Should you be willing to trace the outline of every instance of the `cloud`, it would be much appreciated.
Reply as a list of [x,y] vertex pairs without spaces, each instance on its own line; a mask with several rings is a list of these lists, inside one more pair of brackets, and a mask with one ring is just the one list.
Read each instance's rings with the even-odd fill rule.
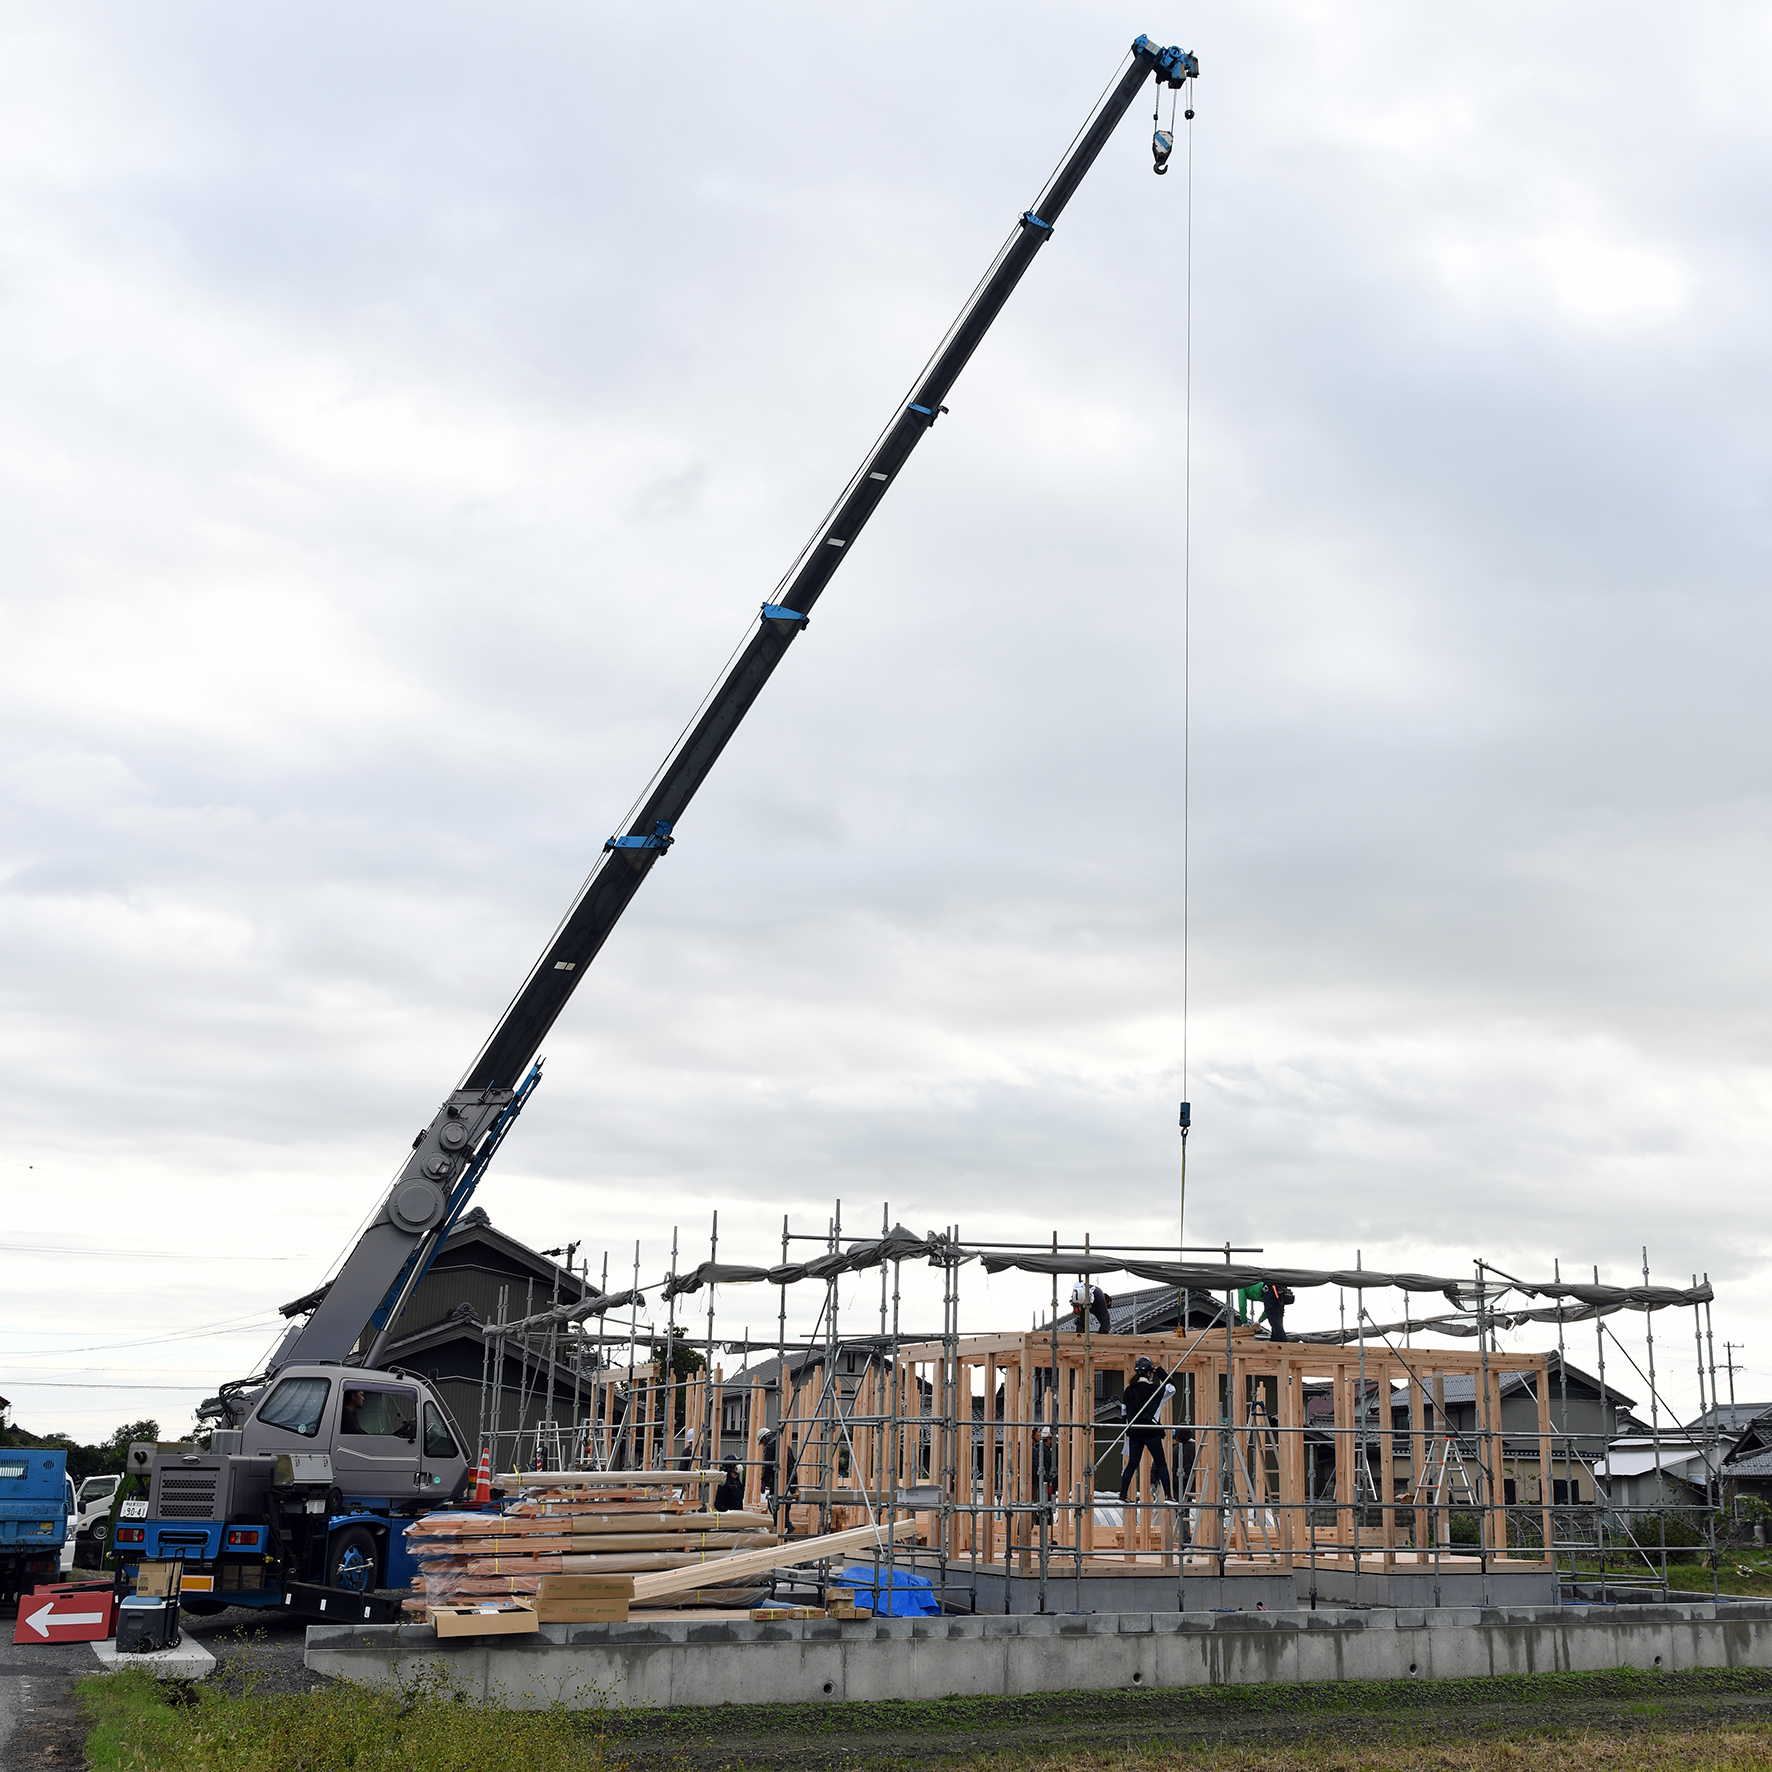
[[[1190,1242],[1259,1244],[1290,1259],[1585,1267],[1719,1275],[1730,1339],[1758,1337],[1767,1102],[1765,441],[1763,23],[1620,12],[1603,41],[1580,19],[1494,4],[1452,20],[1397,6],[1338,16],[1281,4],[1197,11],[1191,607],[1183,618],[1187,181],[1150,178],[1136,105],[549,1040],[547,1079],[483,1196],[514,1233],[660,1269],[672,1236],[759,1260],[794,1226],[955,1223],[974,1236],[1172,1238],[1184,1031],[1183,736],[1191,750],[1186,939]],[[153,1321],[247,1318],[318,1277],[493,1022],[597,853],[1111,73],[1126,32],[1103,8],[988,9],[696,12],[675,23],[545,4],[379,12],[64,9],[19,37],[0,90],[0,1002],[20,1230],[193,1248],[127,1275],[132,1309]],[[94,1275],[50,1259],[9,1270],[8,1347],[75,1345],[44,1327]],[[256,1329],[178,1354],[196,1383],[251,1363]],[[151,1404],[68,1392],[56,1419],[103,1429]],[[999,1278],[975,1307],[1018,1323],[1041,1288]]]

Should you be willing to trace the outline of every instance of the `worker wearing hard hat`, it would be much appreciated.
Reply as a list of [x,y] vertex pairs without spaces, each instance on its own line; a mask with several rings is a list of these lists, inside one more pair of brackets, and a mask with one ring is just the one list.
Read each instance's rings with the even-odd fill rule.
[[1149,1356],[1139,1356],[1135,1362],[1133,1380],[1125,1386],[1121,1400],[1126,1429],[1126,1447],[1120,1491],[1122,1503],[1129,1497],[1142,1458],[1148,1453],[1151,1459],[1153,1488],[1160,1484],[1165,1500],[1175,1500],[1169,1468],[1164,1449],[1164,1431],[1158,1419],[1164,1402],[1176,1392],[1168,1376],[1159,1374]]

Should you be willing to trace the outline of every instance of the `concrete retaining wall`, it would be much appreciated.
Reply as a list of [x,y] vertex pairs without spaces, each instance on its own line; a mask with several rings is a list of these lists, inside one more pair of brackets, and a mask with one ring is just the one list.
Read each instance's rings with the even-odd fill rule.
[[[1086,1575],[1081,1579],[1054,1570],[1047,1582],[1047,1612],[1074,1610],[1084,1613],[1177,1612],[1177,1577],[1173,1572],[1132,1575]],[[1270,1573],[1188,1574],[1183,1591],[1183,1608],[1196,1612],[1290,1610],[1309,1598],[1297,1593],[1292,1570],[1280,1569]],[[1040,1613],[1038,1576],[1012,1573],[1006,1577],[1001,1568],[980,1567],[977,1578],[977,1612],[984,1615]],[[948,1594],[963,1595],[971,1577],[965,1564],[956,1564]],[[1372,1593],[1362,1596],[1370,1603],[1385,1603],[1388,1596]],[[1545,1598],[1555,1600],[1555,1587]],[[1009,1605],[1004,1607],[1007,1584]]]
[[1363,1679],[1452,1678],[1517,1673],[1772,1665],[1772,1601],[1723,1605],[1225,1613],[1150,1613],[763,1623],[683,1620],[547,1627],[536,1637],[438,1640],[426,1626],[314,1626],[308,1631],[306,1663],[314,1671],[378,1686],[437,1674],[470,1695],[531,1709],[553,1702],[650,1707],[1021,1695],[1049,1691]]

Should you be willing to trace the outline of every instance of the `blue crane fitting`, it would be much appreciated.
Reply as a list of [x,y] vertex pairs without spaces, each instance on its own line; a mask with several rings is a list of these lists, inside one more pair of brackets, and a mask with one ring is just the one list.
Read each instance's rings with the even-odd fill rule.
[[1199,66],[1197,56],[1178,47],[1166,47],[1153,43],[1147,36],[1141,35],[1132,43],[1132,53],[1152,61],[1157,79],[1172,88],[1180,88],[1188,78],[1198,78]]
[[671,834],[672,826],[668,821],[658,820],[651,834],[639,835],[630,834],[608,839],[605,845],[605,851],[667,851],[674,840]]

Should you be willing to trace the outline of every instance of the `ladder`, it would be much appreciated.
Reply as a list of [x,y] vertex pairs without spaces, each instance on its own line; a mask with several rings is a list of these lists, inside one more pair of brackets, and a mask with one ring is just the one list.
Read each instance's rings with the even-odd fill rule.
[[1480,1507],[1476,1487],[1455,1435],[1439,1435],[1429,1442],[1421,1476],[1412,1499],[1413,1507],[1430,1509],[1430,1523],[1435,1536],[1442,1545],[1450,1545],[1450,1508],[1460,1502],[1474,1510]]

